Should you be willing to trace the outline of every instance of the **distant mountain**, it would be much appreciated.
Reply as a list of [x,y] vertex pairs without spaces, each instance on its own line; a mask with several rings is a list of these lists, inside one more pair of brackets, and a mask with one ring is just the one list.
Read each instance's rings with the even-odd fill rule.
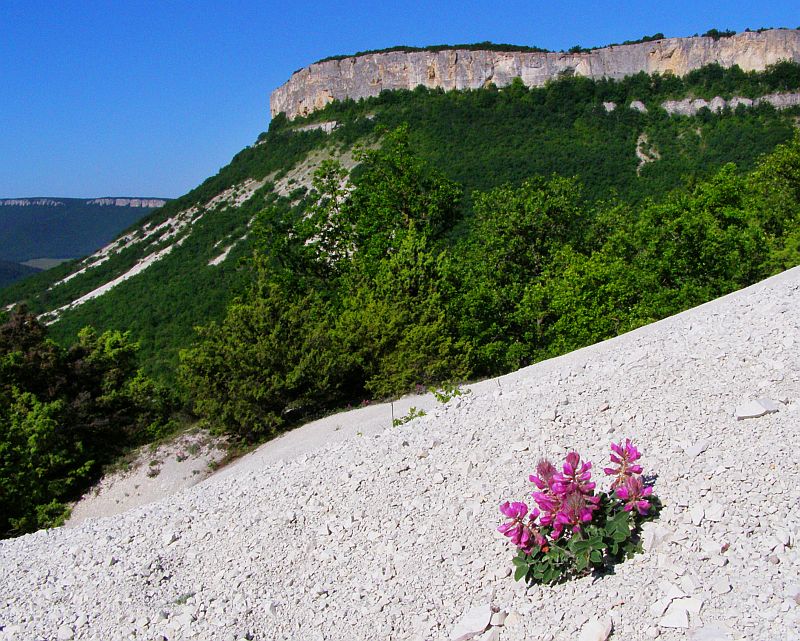
[[0,262],[4,262],[0,271],[0,288],[24,276],[68,259],[82,257],[109,242],[122,231],[168,201],[160,198],[105,198],[83,199],[46,197],[0,199]]
[[4,287],[15,281],[40,271],[38,268],[17,263],[4,261],[0,261],[0,288]]

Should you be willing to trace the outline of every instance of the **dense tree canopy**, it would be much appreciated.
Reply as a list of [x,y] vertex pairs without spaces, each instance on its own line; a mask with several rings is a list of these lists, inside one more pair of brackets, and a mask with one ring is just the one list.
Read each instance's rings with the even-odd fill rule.
[[[192,393],[197,411],[213,424],[246,439],[281,426],[285,420],[369,396],[386,397],[449,379],[496,374],[615,335],[734,290],[798,262],[798,223],[800,219],[800,137],[762,160],[750,175],[743,175],[730,163],[706,180],[677,189],[662,200],[634,204],[586,201],[578,179],[539,177],[471,194],[474,216],[467,233],[449,234],[458,224],[459,188],[413,154],[405,127],[387,136],[384,146],[364,153],[362,166],[348,185],[343,168],[328,163],[321,168],[306,204],[267,210],[262,215],[262,242],[252,262],[254,283],[249,294],[230,306],[224,323],[201,329],[197,346],[183,353],[183,380]],[[313,213],[295,228],[290,225],[305,210]]]
[[19,534],[59,522],[65,514],[66,502],[77,497],[97,475],[101,468],[127,447],[155,438],[165,429],[174,404],[168,393],[142,375],[136,364],[136,347],[127,336],[116,331],[98,334],[88,327],[82,331],[77,342],[68,349],[63,349],[47,337],[46,329],[24,309],[18,309],[0,323],[0,536]]

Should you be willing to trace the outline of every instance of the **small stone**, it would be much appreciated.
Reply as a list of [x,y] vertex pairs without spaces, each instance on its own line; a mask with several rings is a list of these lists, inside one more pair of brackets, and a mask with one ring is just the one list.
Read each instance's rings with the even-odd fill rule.
[[171,619],[173,621],[183,628],[189,627],[195,619],[192,614],[188,612],[185,612]]
[[733,637],[730,632],[721,627],[714,625],[707,625],[702,627],[693,629],[688,632],[688,639],[691,641],[731,641]]
[[492,574],[493,578],[499,580],[508,577],[512,571],[510,567],[504,567],[495,570]]
[[456,624],[450,634],[450,641],[466,641],[484,632],[489,625],[493,613],[489,604],[483,604],[473,607],[465,612]]
[[725,512],[725,507],[721,504],[717,503],[713,503],[705,509],[704,514],[705,518],[710,521],[717,522],[721,521],[723,517]]
[[683,607],[690,613],[694,615],[699,614],[704,602],[701,598],[695,596],[677,600],[674,602],[681,607]]
[[660,582],[658,587],[664,595],[664,599],[665,598],[671,601],[678,598],[682,598],[686,596],[677,586],[667,581]]
[[503,626],[505,622],[508,615],[507,611],[498,611],[500,612],[493,613],[490,622],[491,626]]
[[582,627],[579,641],[606,641],[611,632],[612,626],[612,621],[610,617],[606,617],[602,620],[600,620],[593,618]]
[[648,638],[654,639],[660,636],[660,629],[656,626],[650,626],[645,632]]
[[679,578],[679,583],[680,587],[686,594],[690,594],[694,592],[697,588],[697,586],[689,575],[685,575]]
[[174,542],[179,538],[175,532],[171,531],[167,531],[163,536],[162,541],[163,546],[165,547],[170,545]]
[[779,408],[778,404],[770,399],[762,398],[756,400],[747,402],[737,407],[735,414],[736,420],[742,420],[752,418],[758,418],[770,413],[778,412]]
[[668,608],[664,616],[659,621],[659,626],[669,628],[683,628],[685,629],[689,627],[688,613],[687,610],[678,603],[673,602]]
[[700,505],[694,505],[690,510],[690,517],[692,525],[698,526],[702,523],[705,513],[704,508]]
[[732,590],[732,586],[728,580],[724,578],[720,578],[712,584],[711,588],[714,593],[719,594],[724,594],[728,593]]
[[556,408],[552,408],[544,411],[540,414],[540,419],[548,421],[555,421],[557,417],[557,412]]
[[431,478],[432,483],[437,484],[442,484],[445,480],[443,475],[441,473],[437,472]]
[[690,457],[694,458],[705,451],[708,446],[708,442],[705,440],[700,440],[692,445],[685,449],[686,454]]
[[655,617],[663,616],[670,604],[672,599],[664,597],[653,602],[650,606],[649,610],[651,614]]
[[659,524],[652,522],[648,522],[642,525],[642,543],[644,551],[653,552],[662,548],[666,542],[670,539],[671,533],[667,528]]
[[504,624],[505,628],[514,628],[520,626],[522,622],[522,617],[519,613],[515,611],[511,611],[507,616]]
[[486,630],[479,638],[478,636],[478,641],[500,641],[500,631],[497,627]]
[[529,450],[529,445],[522,441],[517,441],[512,444],[512,451],[517,452],[521,452]]
[[57,637],[58,641],[66,641],[70,640],[74,638],[74,631],[69,625],[63,625],[59,627],[57,633]]

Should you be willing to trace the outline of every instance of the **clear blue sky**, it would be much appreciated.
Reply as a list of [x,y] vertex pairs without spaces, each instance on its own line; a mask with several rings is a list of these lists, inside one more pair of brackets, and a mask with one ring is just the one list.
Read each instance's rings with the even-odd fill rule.
[[685,36],[715,28],[740,30],[765,26],[799,27],[798,0],[772,0],[768,2],[714,1],[523,1],[483,2],[468,0],[386,2],[346,0],[305,2],[178,0],[141,1],[137,0],[0,0],[0,198],[31,196],[85,197],[111,195],[180,196],[225,165],[236,152],[248,145],[268,126],[268,95],[295,70],[323,57],[401,44],[418,46],[486,41],[532,45],[558,50],[576,45],[595,46],[661,32],[669,36]]

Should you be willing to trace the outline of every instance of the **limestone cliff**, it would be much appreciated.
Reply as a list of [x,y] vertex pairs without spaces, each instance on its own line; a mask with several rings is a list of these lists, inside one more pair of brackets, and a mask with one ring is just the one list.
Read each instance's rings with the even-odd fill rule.
[[716,62],[725,67],[737,65],[746,71],[759,70],[782,60],[800,61],[800,30],[770,30],[759,33],[747,32],[716,40],[709,37],[672,38],[637,44],[613,46],[582,53],[509,52],[459,50],[377,53],[316,63],[294,73],[288,82],[277,88],[271,95],[271,116],[284,112],[288,118],[305,115],[337,99],[359,99],[377,95],[383,90],[412,89],[419,85],[430,88],[457,89],[476,89],[492,83],[501,88],[518,76],[527,86],[539,86],[563,73],[594,78],[620,78],[640,72],[684,74],[708,64]]

